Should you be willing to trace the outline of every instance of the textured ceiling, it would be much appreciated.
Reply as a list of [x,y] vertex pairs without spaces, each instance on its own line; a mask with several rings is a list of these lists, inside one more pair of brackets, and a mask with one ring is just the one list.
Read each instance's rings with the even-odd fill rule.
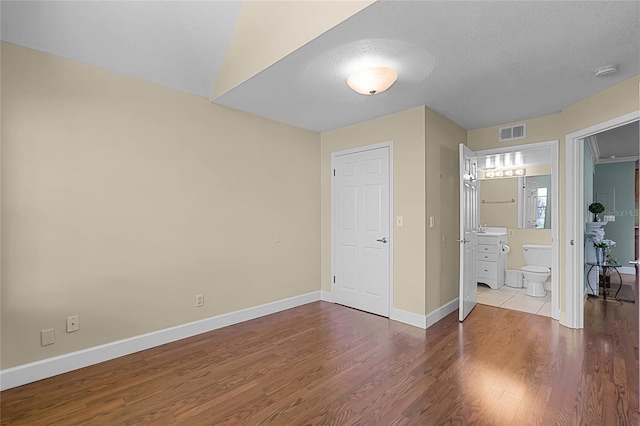
[[[214,101],[218,103],[307,129],[325,131],[425,104],[469,130],[553,113],[640,72],[640,2],[596,2],[378,1]],[[2,39],[209,98],[242,5],[239,1],[185,2],[25,2],[2,2]],[[349,73],[365,64],[391,65],[399,71],[399,79],[389,91],[372,97],[355,94],[345,85]],[[592,70],[608,63],[618,64],[619,73],[596,79]]]
[[[384,2],[378,1],[217,100],[222,104],[309,129],[324,131],[420,105],[429,106],[467,129],[477,128],[559,112],[562,108],[640,72],[640,2]],[[357,63],[369,56],[379,57],[379,63],[397,67],[399,79],[389,91],[373,97],[358,95],[348,89],[346,79]],[[595,68],[608,63],[619,64],[619,73],[598,79],[592,74]]]
[[192,2],[144,1],[1,1],[2,22],[2,40],[103,68],[190,93],[210,97],[241,7],[240,1],[196,1]]

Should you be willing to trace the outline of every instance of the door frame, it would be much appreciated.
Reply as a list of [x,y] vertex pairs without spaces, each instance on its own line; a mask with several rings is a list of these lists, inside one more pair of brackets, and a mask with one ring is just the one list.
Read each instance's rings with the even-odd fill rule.
[[[369,151],[381,148],[388,148],[389,174],[389,263],[388,267],[389,275],[388,279],[389,285],[389,308],[388,310],[390,319],[393,315],[393,274],[394,232],[393,199],[393,179],[394,175],[393,168],[393,141],[390,141],[362,146],[340,151],[331,152],[331,170],[335,170],[335,158],[341,156]],[[331,271],[330,278],[331,298],[335,301],[335,291],[333,279],[335,275],[335,230],[335,209],[334,200],[335,194],[333,173],[330,173],[331,177],[331,203],[330,207],[331,213]]]
[[478,151],[475,152],[479,156],[494,154],[500,154],[522,150],[527,150],[539,148],[550,148],[551,154],[551,165],[552,171],[551,176],[552,194],[551,198],[552,206],[551,212],[552,234],[552,247],[551,300],[551,315],[553,320],[560,320],[559,300],[559,281],[560,277],[559,268],[559,230],[560,226],[559,219],[559,186],[559,140],[548,141],[518,145]]
[[566,135],[565,139],[566,151],[566,177],[565,236],[565,264],[567,265],[565,273],[565,306],[566,310],[560,320],[561,324],[571,328],[584,328],[584,259],[585,255],[584,244],[584,229],[585,217],[583,209],[584,197],[584,184],[583,180],[584,166],[584,139],[595,134],[640,120],[640,110],[638,110]]

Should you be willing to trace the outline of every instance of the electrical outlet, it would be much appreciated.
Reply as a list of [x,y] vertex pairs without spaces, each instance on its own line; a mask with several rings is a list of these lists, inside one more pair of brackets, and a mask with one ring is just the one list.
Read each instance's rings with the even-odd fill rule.
[[41,330],[41,346],[45,346],[49,345],[54,344],[55,340],[54,328],[51,329]]
[[75,315],[67,317],[67,333],[69,333],[74,332],[79,330],[79,315]]
[[204,295],[202,294],[197,294],[195,298],[195,305],[196,307],[200,307],[204,306]]
[[603,219],[606,222],[615,222],[616,216],[614,215],[605,215]]
[[515,235],[514,234],[513,230],[511,229],[508,230],[508,235],[511,236]]

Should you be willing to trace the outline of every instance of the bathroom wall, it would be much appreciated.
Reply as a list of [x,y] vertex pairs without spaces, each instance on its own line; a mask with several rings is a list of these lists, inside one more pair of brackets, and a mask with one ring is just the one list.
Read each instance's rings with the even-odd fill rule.
[[[483,226],[498,227],[504,227],[514,230],[518,225],[518,208],[519,204],[518,195],[518,178],[505,178],[501,179],[480,180],[480,222]],[[515,202],[509,202],[512,198]]]
[[[501,179],[480,180],[480,196],[481,200],[480,209],[480,218],[483,226],[508,228],[507,240],[512,250],[507,256],[507,269],[518,269],[525,265],[522,248],[522,244],[552,244],[552,229],[518,229],[518,178],[503,178]],[[483,199],[489,201],[504,201],[512,199],[516,199],[515,203],[494,204],[482,203]],[[539,167],[541,173],[550,173],[550,166]]]

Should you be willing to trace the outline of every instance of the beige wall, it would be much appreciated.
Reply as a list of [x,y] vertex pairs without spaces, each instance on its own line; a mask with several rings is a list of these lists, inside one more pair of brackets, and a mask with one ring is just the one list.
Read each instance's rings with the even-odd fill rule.
[[238,20],[211,97],[215,99],[273,64],[371,4],[374,0],[326,1],[281,1],[244,1]]
[[[3,123],[2,118],[2,109],[3,111],[2,102],[2,84],[0,84],[0,195],[2,194],[2,179],[2,128],[1,124]],[[2,243],[1,245],[2,237],[2,197],[0,196],[0,259],[2,259]],[[2,324],[2,316],[0,311],[0,370],[2,367],[2,340],[1,336]],[[2,263],[0,260],[0,310],[2,305]],[[2,80],[2,49],[4,43],[0,42],[0,83]]]
[[[565,178],[565,136],[576,131],[595,125],[640,109],[638,90],[640,82],[640,74],[565,108],[560,113],[511,123],[507,123],[485,128],[468,131],[468,145],[474,151],[539,142],[554,140],[560,140],[559,153],[559,206],[560,218],[559,223],[560,273],[560,297],[561,321],[564,308],[565,282],[564,278],[565,268],[565,201],[566,197]],[[503,126],[523,122],[527,122],[527,139],[503,143],[498,143],[498,129]]]
[[[429,108],[425,108],[425,114],[426,214],[427,231],[426,246],[426,310],[427,314],[458,297],[459,287],[459,244],[456,240],[459,234],[459,143],[466,143],[467,131]],[[434,216],[434,228],[429,228],[429,219]]]
[[425,314],[425,133],[425,107],[419,107],[381,118],[361,123],[322,134],[321,151],[321,217],[322,265],[321,282],[322,290],[331,292],[331,153],[348,149],[382,142],[393,141],[393,210],[395,216],[404,215],[404,228],[393,228],[394,248],[394,284],[393,299],[395,308],[419,314]]
[[[281,299],[319,290],[320,264],[320,135],[215,105],[202,98],[9,44],[2,44],[2,62],[2,369]],[[40,329],[56,328],[56,344],[40,347]],[[64,330],[66,316],[80,314],[80,332],[67,334]],[[203,292],[206,306],[196,309],[193,297]]]
[[[393,141],[394,173],[393,180],[394,216],[404,216],[404,227],[394,227],[394,295],[394,308],[422,315],[427,314],[456,298],[458,293],[458,234],[458,145],[466,141],[466,131],[429,108],[420,107],[322,134],[321,172],[322,188],[322,290],[331,291],[331,153],[381,142]],[[435,227],[427,229],[428,216],[434,216]]]
[[[394,228],[394,308],[426,315],[457,296],[457,202],[457,144],[465,140],[473,150],[560,139],[560,274],[564,273],[564,135],[638,109],[639,75],[552,115],[526,120],[528,139],[509,144],[497,144],[497,126],[467,132],[427,108],[420,107],[320,135],[214,105],[201,98],[34,51],[2,43],[2,156],[1,160],[2,220],[2,365],[2,369],[319,289],[330,291],[330,153],[389,140],[394,142],[394,215],[404,215],[404,228]],[[63,331],[66,316],[80,313],[81,331],[69,334]],[[42,348],[39,344],[39,331],[55,327],[56,344]],[[194,295],[205,293],[206,307],[194,309]],[[437,226],[427,230],[427,216],[435,216]],[[561,307],[564,284],[561,278]]]
[[616,85],[563,109],[562,114],[563,120],[565,124],[565,130],[567,134],[589,127],[595,124],[604,122],[632,112],[640,110],[640,101],[638,97],[638,87],[640,83],[640,74]]
[[554,114],[520,121],[510,124],[526,123],[527,138],[514,141],[502,142],[498,142],[498,129],[509,124],[502,124],[495,126],[468,131],[468,140],[469,146],[472,150],[477,151],[514,146],[537,142],[549,141],[564,138],[564,124],[562,120],[561,114]]
[[[479,183],[480,188],[479,192],[480,204],[479,212],[481,225],[491,227],[503,227],[513,229],[518,227],[518,178],[504,178],[502,179],[495,179],[481,180]],[[497,204],[494,202],[511,200],[512,199],[516,201],[513,203],[503,203]]]

